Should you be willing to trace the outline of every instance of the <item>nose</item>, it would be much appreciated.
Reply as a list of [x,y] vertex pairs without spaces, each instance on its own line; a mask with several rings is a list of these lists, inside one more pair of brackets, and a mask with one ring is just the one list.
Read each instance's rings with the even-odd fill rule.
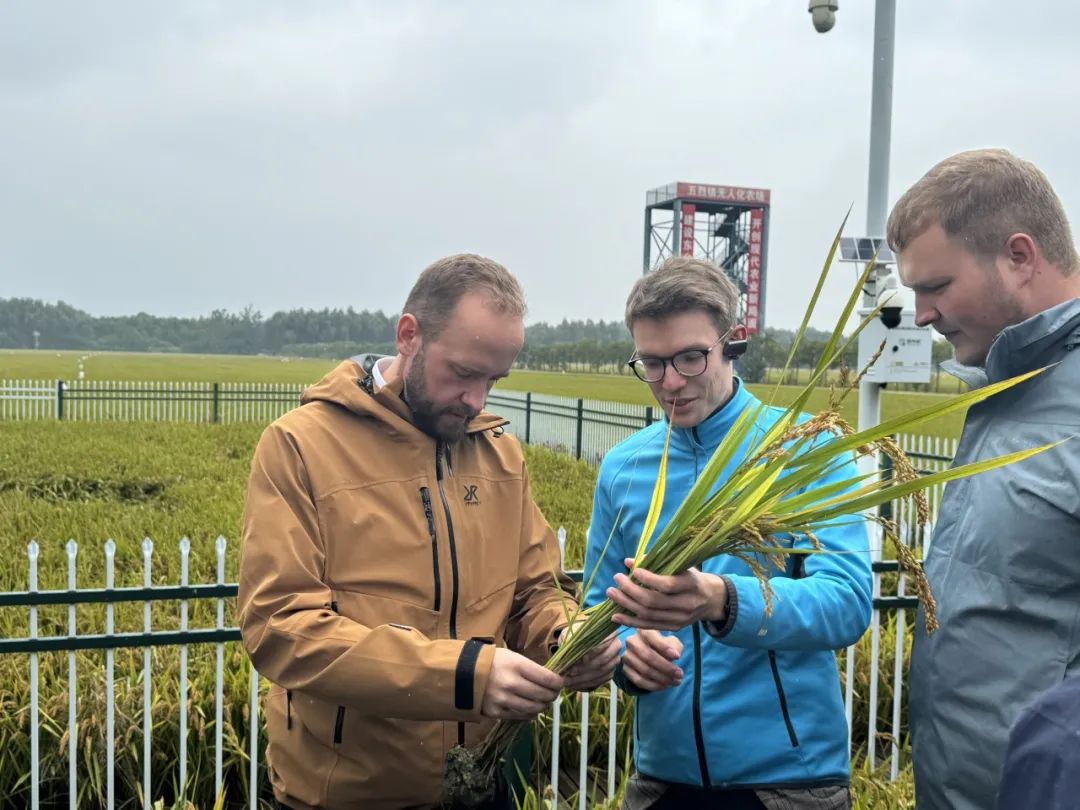
[[921,295],[916,294],[915,299],[915,322],[916,326],[928,326],[934,323],[938,319],[939,315],[936,309],[928,304]]
[[488,391],[487,387],[481,380],[479,384],[470,386],[462,395],[462,402],[474,412],[480,412],[484,407]]
[[672,364],[669,362],[665,368],[664,376],[660,382],[662,389],[669,392],[677,392],[686,386],[687,379],[677,372]]

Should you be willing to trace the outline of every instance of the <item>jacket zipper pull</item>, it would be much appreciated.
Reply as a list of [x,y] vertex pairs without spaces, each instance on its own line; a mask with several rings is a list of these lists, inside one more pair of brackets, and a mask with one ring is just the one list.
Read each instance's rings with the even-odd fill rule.
[[345,718],[345,706],[338,706],[334,732],[334,744],[338,745],[342,744],[344,718]]
[[438,545],[432,504],[428,487],[421,487],[420,492],[423,508],[427,524],[432,551],[433,571],[433,584],[434,590],[433,609],[439,612],[441,605],[441,588],[439,562]]

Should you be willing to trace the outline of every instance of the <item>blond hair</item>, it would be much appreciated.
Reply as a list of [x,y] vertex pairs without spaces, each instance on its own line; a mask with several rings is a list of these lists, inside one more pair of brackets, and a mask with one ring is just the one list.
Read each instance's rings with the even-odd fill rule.
[[956,240],[977,257],[988,260],[1000,254],[1010,236],[1022,232],[1031,237],[1047,260],[1065,274],[1071,274],[1080,267],[1069,223],[1061,202],[1045,174],[1032,163],[1017,157],[1004,149],[981,149],[958,153],[939,162],[906,192],[895,205],[888,219],[887,236],[890,247],[898,254],[929,228],[938,224],[950,239]]
[[524,293],[517,279],[502,265],[488,258],[473,254],[456,254],[438,260],[427,267],[421,274],[407,297],[403,312],[413,315],[417,320],[425,337],[430,340],[437,339],[449,320],[462,296],[468,293],[479,293],[486,296],[488,306],[496,312],[524,318],[526,310]]
[[723,335],[735,324],[739,297],[738,291],[734,284],[720,268],[710,262],[690,257],[676,256],[668,259],[657,269],[641,277],[634,285],[627,299],[625,317],[626,326],[632,333],[635,321],[642,318],[659,320],[689,311],[703,310],[712,320],[719,334]]

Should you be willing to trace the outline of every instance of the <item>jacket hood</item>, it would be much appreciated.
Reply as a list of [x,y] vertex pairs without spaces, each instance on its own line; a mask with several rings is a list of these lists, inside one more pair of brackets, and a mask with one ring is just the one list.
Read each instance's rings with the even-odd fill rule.
[[[359,416],[375,419],[384,423],[387,428],[395,432],[414,433],[418,430],[409,407],[402,397],[404,380],[392,372],[385,376],[386,386],[376,389],[373,378],[362,369],[357,363],[350,359],[342,362],[314,385],[305,390],[301,398],[302,404],[319,401],[329,402],[344,408]],[[508,420],[482,410],[467,426],[466,433],[471,434],[501,427],[508,424]]]

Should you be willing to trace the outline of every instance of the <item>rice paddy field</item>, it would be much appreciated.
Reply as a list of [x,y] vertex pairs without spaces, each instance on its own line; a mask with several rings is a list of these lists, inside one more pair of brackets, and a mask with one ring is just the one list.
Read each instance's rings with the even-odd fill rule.
[[[237,541],[249,458],[262,428],[254,424],[76,423],[44,421],[0,423],[0,591],[27,588],[26,541],[36,538],[41,548],[39,589],[66,588],[65,541],[78,540],[78,586],[104,586],[103,542],[110,537],[116,544],[116,587],[139,586],[143,580],[141,545],[144,536],[155,540],[153,583],[174,585],[180,580],[178,540],[191,538],[191,583],[212,582],[216,573],[214,542],[220,534],[227,539],[225,580],[236,581]],[[153,650],[153,797],[167,807],[209,808],[215,805],[213,764],[214,716],[214,646],[190,646],[188,777],[187,805],[177,802],[176,775],[179,756],[179,668],[177,647]],[[41,654],[42,795],[66,802],[69,745],[75,744],[79,763],[79,807],[103,807],[106,753],[103,653],[77,654],[79,731],[74,742],[67,735],[67,654]],[[596,471],[545,448],[526,448],[536,497],[550,524],[568,529],[568,566],[580,566]],[[0,792],[6,806],[27,807],[29,794],[28,656],[0,656]],[[140,806],[142,767],[142,651],[116,652],[116,783],[121,807]],[[223,721],[225,784],[224,806],[237,806],[247,798],[248,664],[238,644],[226,645]],[[909,769],[893,784],[882,773],[855,768],[856,807],[913,807]],[[608,703],[601,693],[591,703],[590,761],[606,763],[605,717]],[[562,761],[577,762],[579,712],[572,700],[564,708]],[[6,637],[26,637],[28,615],[23,607],[0,609],[0,633]],[[41,635],[66,635],[66,607],[39,609]],[[116,607],[117,632],[142,630],[142,604],[127,604]],[[103,606],[78,607],[79,634],[104,632]],[[856,721],[865,729],[869,669],[862,662],[856,672]],[[153,626],[160,630],[178,628],[178,603],[160,602],[153,607]],[[215,619],[213,602],[193,605],[190,627],[212,627]],[[536,733],[537,773],[545,773],[549,727],[541,722]],[[881,685],[890,684],[893,623],[882,642]],[[892,710],[884,687],[878,701],[881,716]],[[630,728],[624,718],[617,730],[622,746]],[[232,607],[227,601],[225,625],[233,624]],[[526,806],[536,806],[536,796],[526,796]]]

